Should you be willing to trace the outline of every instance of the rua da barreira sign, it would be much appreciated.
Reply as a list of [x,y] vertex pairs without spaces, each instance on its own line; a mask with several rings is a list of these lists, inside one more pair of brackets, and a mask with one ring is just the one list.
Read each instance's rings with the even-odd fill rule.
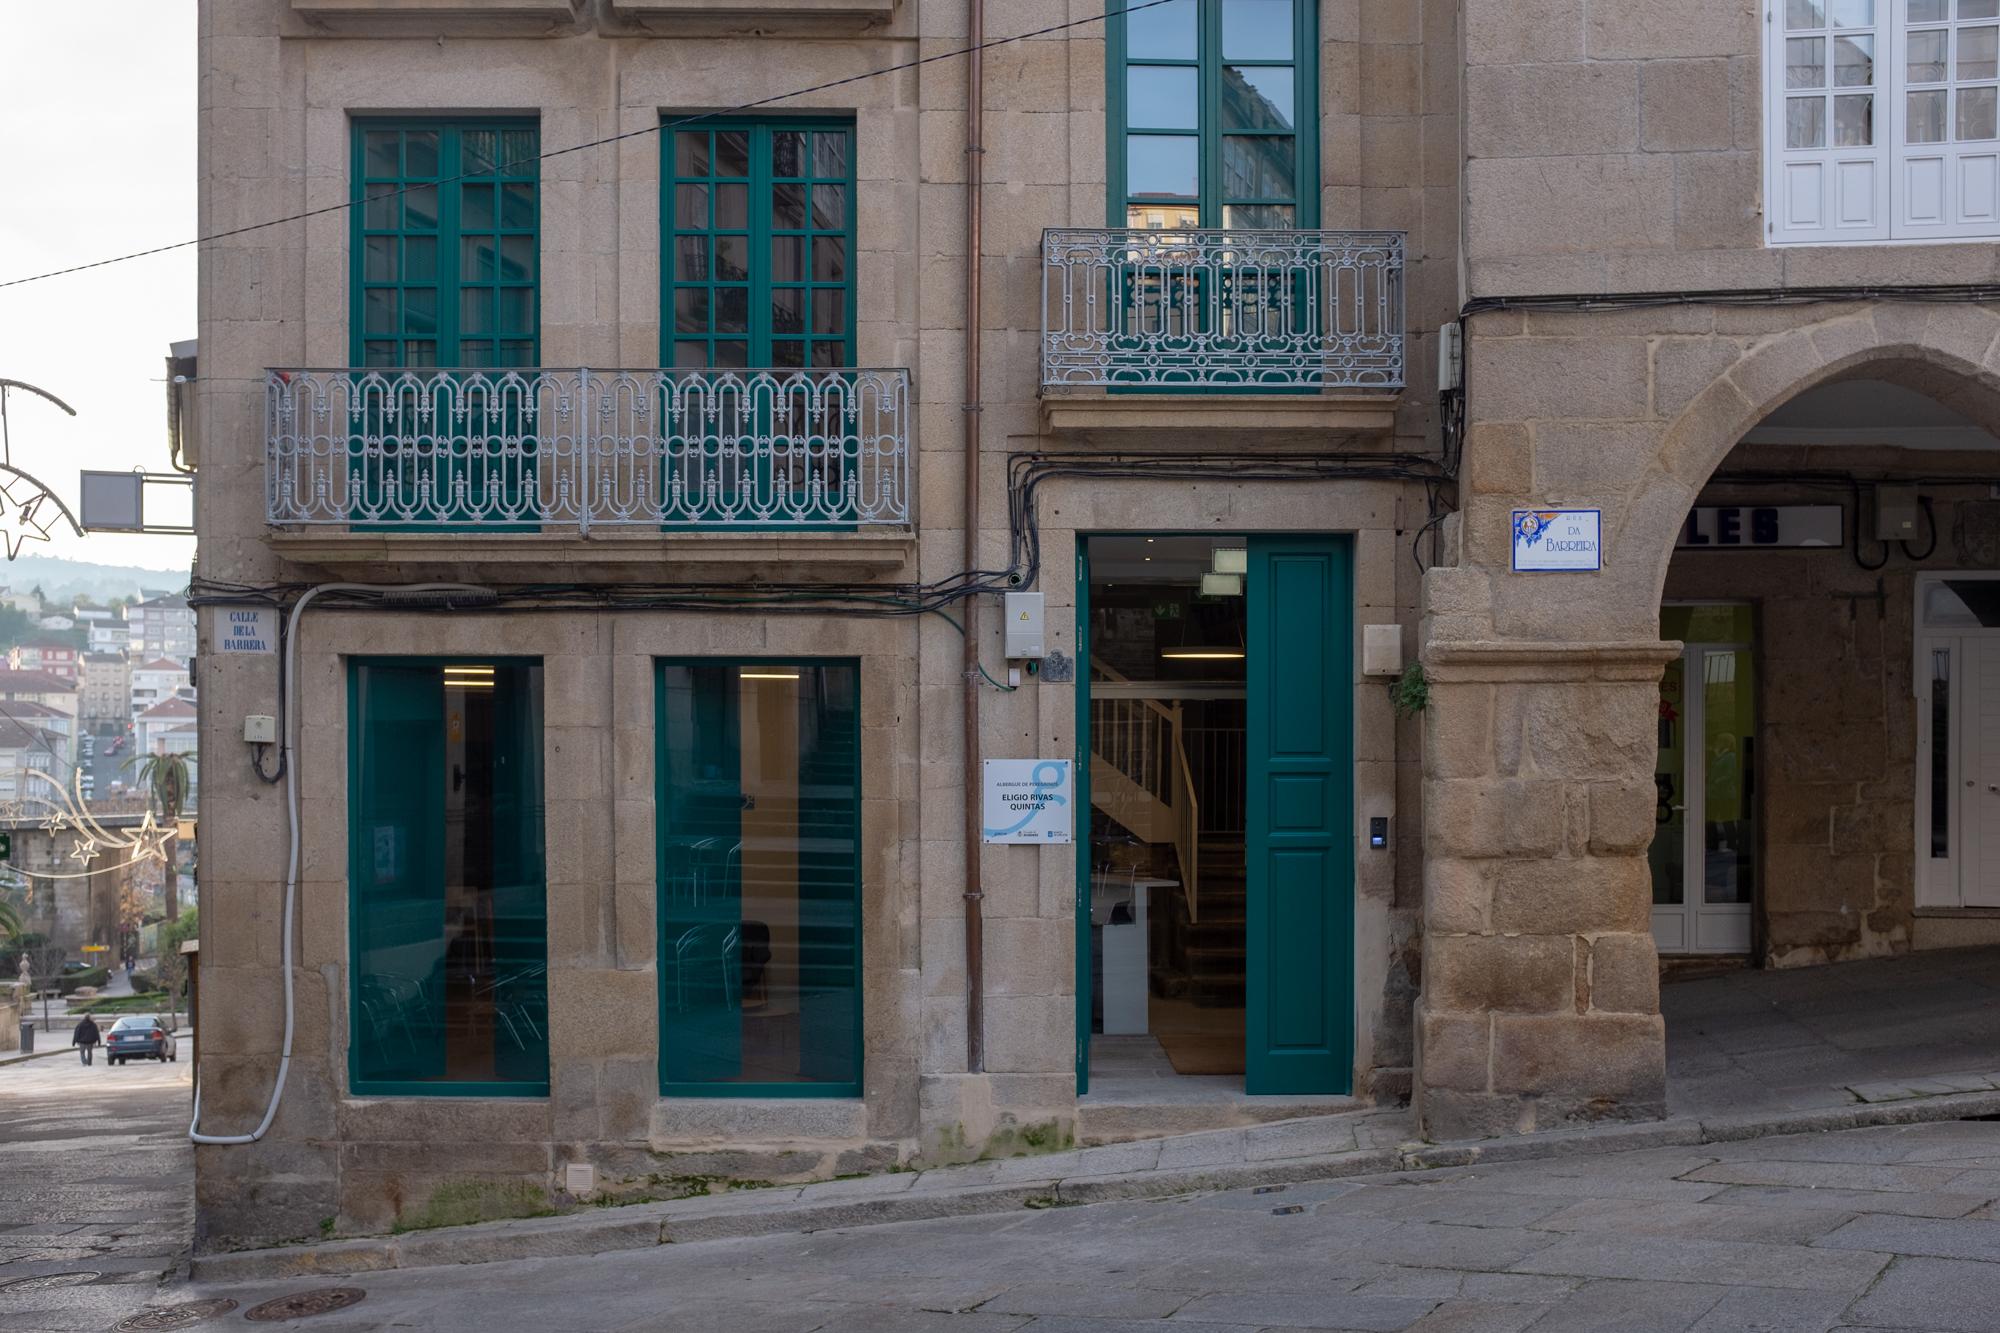
[[1525,572],[1591,572],[1602,568],[1601,511],[1596,509],[1572,509],[1568,510],[1517,510],[1512,513],[1513,570]]

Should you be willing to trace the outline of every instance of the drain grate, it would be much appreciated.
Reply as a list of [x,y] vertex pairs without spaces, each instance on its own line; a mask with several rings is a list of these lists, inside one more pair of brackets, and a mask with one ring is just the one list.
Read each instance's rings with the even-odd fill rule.
[[247,1321],[278,1322],[308,1317],[350,1307],[365,1298],[365,1290],[351,1287],[331,1287],[315,1289],[267,1301],[246,1311],[244,1317]]
[[211,1298],[162,1307],[153,1307],[128,1316],[113,1326],[113,1333],[136,1333],[143,1330],[170,1330],[184,1328],[230,1312],[237,1308],[237,1301],[227,1298]]
[[39,1275],[23,1278],[0,1284],[0,1292],[12,1292],[31,1291],[80,1285],[94,1281],[102,1275],[95,1271],[74,1271]]

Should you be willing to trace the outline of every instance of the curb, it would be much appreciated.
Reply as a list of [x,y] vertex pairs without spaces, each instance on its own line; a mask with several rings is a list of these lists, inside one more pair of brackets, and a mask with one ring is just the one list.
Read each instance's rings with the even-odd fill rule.
[[[1365,1150],[1276,1160],[973,1184],[951,1181],[955,1168],[596,1210],[554,1218],[484,1223],[408,1234],[196,1256],[190,1269],[194,1281],[216,1283],[595,1254],[673,1244],[919,1221],[1022,1209],[1162,1198],[1221,1190],[1518,1161],[1545,1160],[1796,1134],[2000,1116],[2000,1090],[1818,1109],[1607,1125],[1498,1139]],[[1025,1171],[1036,1159],[1007,1159]]]

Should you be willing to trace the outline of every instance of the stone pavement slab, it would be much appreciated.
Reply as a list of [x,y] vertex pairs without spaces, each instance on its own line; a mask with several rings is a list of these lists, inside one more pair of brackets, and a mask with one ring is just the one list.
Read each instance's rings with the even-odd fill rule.
[[[490,1333],[513,1328],[672,1330],[676,1333],[904,1331],[923,1333],[1229,1333],[1233,1330],[1313,1329],[1376,1333],[1828,1333],[1839,1328],[1965,1333],[2000,1328],[2000,1260],[1947,1257],[1964,1251],[1984,1254],[2000,1222],[1886,1212],[1938,1194],[1849,1185],[1808,1206],[1809,1187],[1728,1185],[1688,1180],[1722,1164],[1772,1174],[1805,1164],[1881,1183],[1880,1173],[1921,1163],[1951,1169],[1949,1150],[1971,1159],[2000,1156],[2000,1122],[1845,1129],[1826,1134],[1377,1175],[1074,1207],[1056,1207],[642,1248],[616,1253],[371,1273],[355,1279],[370,1295],[338,1322],[301,1322],[306,1333],[409,1326],[435,1333]],[[218,1282],[199,1277],[170,1298],[226,1294],[246,1304],[305,1285],[299,1280]],[[1671,1184],[1691,1185],[1721,1202],[1661,1198]],[[908,1193],[864,1201],[883,1207]]]
[[[0,1070],[0,1328],[10,1333],[97,1332],[146,1305],[189,1247],[192,1227],[192,1151],[185,1137],[190,1103],[190,1065],[143,1063],[112,1067],[100,1060],[87,1068],[67,1051],[68,1058],[37,1060]],[[76,1273],[95,1275],[79,1285],[7,1289],[24,1279]]]

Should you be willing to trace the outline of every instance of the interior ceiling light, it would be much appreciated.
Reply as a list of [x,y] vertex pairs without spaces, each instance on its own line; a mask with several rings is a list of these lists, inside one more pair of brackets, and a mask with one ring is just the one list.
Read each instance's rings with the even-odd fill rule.
[[746,670],[740,671],[740,678],[747,680],[780,680],[795,681],[801,678],[799,672],[766,671]]
[[1161,654],[1162,659],[1179,660],[1242,660],[1245,656],[1244,651],[1239,649],[1211,648],[1170,648],[1162,650]]

